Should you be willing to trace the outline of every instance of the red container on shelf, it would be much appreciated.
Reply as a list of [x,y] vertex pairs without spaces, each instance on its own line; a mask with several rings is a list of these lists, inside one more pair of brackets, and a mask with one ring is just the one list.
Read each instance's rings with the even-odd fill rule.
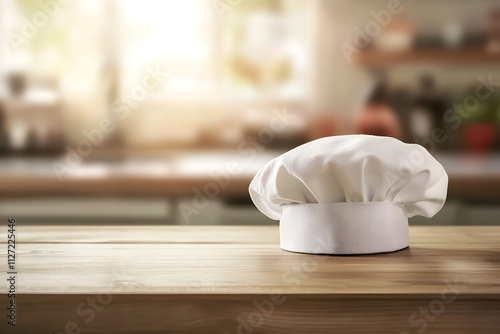
[[472,124],[467,124],[464,129],[464,143],[467,150],[473,151],[477,151],[481,152],[488,151],[492,149],[495,143],[496,135],[496,129],[494,124],[488,123],[474,123]]

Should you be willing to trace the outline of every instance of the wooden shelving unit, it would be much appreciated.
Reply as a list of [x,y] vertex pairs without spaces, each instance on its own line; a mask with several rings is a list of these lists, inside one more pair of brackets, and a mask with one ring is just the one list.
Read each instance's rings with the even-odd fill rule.
[[392,52],[386,51],[368,50],[362,51],[354,57],[355,63],[361,66],[368,67],[381,67],[398,64],[440,64],[444,65],[448,64],[452,65],[457,64],[475,64],[500,63],[500,52],[490,52],[484,49],[423,49],[419,50],[398,51]]

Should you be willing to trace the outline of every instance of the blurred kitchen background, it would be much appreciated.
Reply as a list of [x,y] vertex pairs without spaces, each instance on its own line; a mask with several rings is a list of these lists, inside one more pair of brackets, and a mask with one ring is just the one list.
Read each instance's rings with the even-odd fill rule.
[[424,145],[446,168],[450,177],[448,201],[443,210],[432,219],[412,218],[410,224],[500,224],[500,1],[453,0],[374,0],[180,0],[176,1],[130,0],[0,0],[0,217],[16,217],[21,224],[277,224],[253,208],[246,189],[255,172],[269,160],[302,143],[325,136],[358,133],[385,135]]

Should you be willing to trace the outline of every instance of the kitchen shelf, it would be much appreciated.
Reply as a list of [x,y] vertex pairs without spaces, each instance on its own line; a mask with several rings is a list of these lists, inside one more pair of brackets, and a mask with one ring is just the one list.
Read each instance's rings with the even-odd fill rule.
[[382,51],[372,50],[362,51],[355,56],[354,60],[356,64],[366,67],[378,67],[399,64],[439,64],[443,65],[448,64],[452,65],[457,64],[471,64],[500,63],[500,52],[489,52],[484,49],[472,48],[470,49],[462,49],[458,50],[448,49],[428,49],[401,51]]

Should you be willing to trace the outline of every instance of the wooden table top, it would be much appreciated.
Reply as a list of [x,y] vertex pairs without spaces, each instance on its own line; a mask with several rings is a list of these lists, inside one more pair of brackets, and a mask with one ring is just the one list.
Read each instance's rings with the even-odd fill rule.
[[[421,294],[438,295],[448,282],[459,282],[468,296],[500,296],[500,227],[490,226],[410,226],[410,248],[400,251],[386,254],[355,256],[316,256],[287,252],[279,248],[278,226],[24,226],[17,222],[17,268],[19,280],[18,294],[82,294],[105,290],[117,294],[265,294],[279,292],[283,293],[324,295]],[[6,250],[6,228],[0,234],[0,241]],[[7,291],[7,281],[0,280],[0,290]],[[6,252],[2,251],[1,258],[2,266],[7,262]]]
[[[25,226],[17,221],[17,262],[16,326],[9,326],[5,320],[0,323],[0,333],[76,333],[99,334],[191,333],[208,334],[219,333],[286,334],[290,333],[371,334],[385,333],[404,334],[416,333],[439,334],[500,333],[500,227],[447,226],[443,227],[410,227],[410,248],[394,253],[357,256],[316,256],[286,252],[279,248],[278,227],[182,226]],[[9,302],[6,279],[1,279],[0,303],[3,309]],[[6,250],[6,234],[2,232],[0,240]],[[0,260],[4,265],[8,262],[4,250]]]

